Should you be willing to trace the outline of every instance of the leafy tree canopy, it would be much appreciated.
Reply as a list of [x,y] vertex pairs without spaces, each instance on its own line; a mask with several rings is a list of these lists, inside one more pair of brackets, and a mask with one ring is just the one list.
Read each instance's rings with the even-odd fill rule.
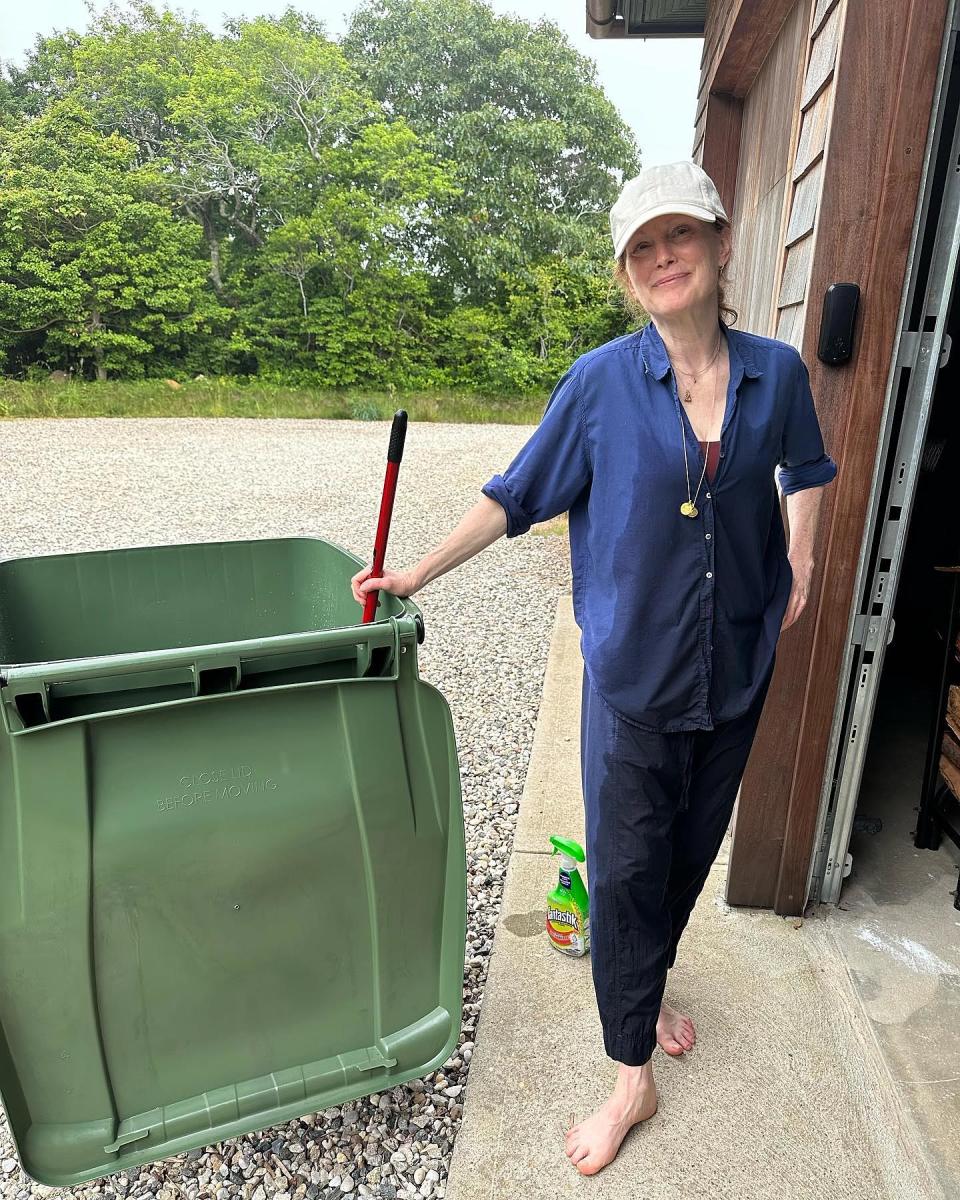
[[219,35],[177,12],[136,0],[96,15],[85,33],[67,31],[39,39],[23,68],[8,68],[0,83],[0,350],[10,371],[41,364],[95,375],[216,371],[345,384],[459,387],[509,392],[548,386],[576,353],[623,330],[626,317],[610,298],[606,214],[624,174],[636,169],[636,146],[596,82],[591,64],[571,48],[555,25],[496,16],[482,0],[364,0],[340,44],[313,18],[297,13],[230,21]]

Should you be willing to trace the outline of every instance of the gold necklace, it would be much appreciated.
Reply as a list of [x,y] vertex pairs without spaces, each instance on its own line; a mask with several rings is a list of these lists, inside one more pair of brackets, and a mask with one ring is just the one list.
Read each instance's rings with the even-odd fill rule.
[[[678,367],[674,366],[675,371],[680,374],[691,380],[693,384],[697,383],[699,377],[703,375],[713,364],[719,355],[722,343],[722,334],[720,334],[715,352],[707,364],[696,374],[691,374],[685,371],[681,371]],[[685,403],[689,404],[692,400],[692,392],[689,384],[682,399]]]
[[[681,514],[689,518],[696,518],[699,513],[696,503],[706,473],[709,454],[709,439],[707,443],[707,449],[704,453],[704,465],[695,495],[691,498],[690,489],[690,482],[685,432],[681,410],[678,409],[678,417],[680,421],[688,499],[680,507]],[[715,413],[717,394],[717,380],[715,379],[711,410],[710,424],[707,430],[712,429]]]

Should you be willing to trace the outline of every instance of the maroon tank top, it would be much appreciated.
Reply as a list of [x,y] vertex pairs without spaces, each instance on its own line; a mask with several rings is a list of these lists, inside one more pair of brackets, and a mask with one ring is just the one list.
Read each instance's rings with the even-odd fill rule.
[[708,481],[712,484],[714,480],[719,463],[720,449],[720,441],[712,441],[708,443],[704,441],[700,441],[701,450],[705,456],[706,460],[706,473]]

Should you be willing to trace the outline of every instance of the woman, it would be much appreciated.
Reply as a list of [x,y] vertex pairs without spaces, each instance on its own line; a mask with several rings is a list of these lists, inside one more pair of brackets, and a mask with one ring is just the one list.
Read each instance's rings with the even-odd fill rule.
[[[443,543],[408,572],[357,573],[352,586],[358,602],[373,587],[406,597],[495,541],[568,510],[575,609],[584,660],[581,751],[591,909],[592,969],[606,1052],[619,1065],[615,1089],[598,1112],[566,1133],[566,1154],[583,1174],[595,1174],[612,1160],[629,1128],[653,1115],[658,1104],[651,1057],[656,1043],[669,1055],[683,1055],[696,1041],[692,1020],[662,1002],[666,978],[687,920],[722,843],[769,685],[779,633],[797,619],[806,603],[814,563],[813,542],[822,488],[837,472],[824,449],[804,363],[789,344],[731,329],[723,321],[722,275],[732,252],[729,223],[713,182],[696,164],[683,162],[647,168],[625,185],[609,216],[618,277],[629,302],[650,314],[648,326],[583,355],[558,383],[539,427],[504,473],[483,486],[484,495]],[[791,533],[788,553],[776,485],[777,467]]]

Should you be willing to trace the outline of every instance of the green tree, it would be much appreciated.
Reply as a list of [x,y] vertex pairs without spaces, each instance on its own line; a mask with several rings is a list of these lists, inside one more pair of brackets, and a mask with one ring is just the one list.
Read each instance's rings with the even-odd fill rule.
[[26,347],[50,366],[74,367],[102,379],[111,371],[125,375],[141,373],[148,358],[167,362],[183,353],[185,341],[216,322],[218,314],[206,290],[198,234],[152,196],[156,181],[146,172],[132,169],[136,147],[115,133],[104,137],[93,127],[90,114],[70,99],[57,101],[40,116],[0,132],[0,345],[14,359]]
[[575,354],[625,328],[623,310],[609,302],[606,214],[623,174],[637,166],[634,142],[594,79],[592,65],[572,49],[554,25],[498,17],[480,0],[364,0],[342,45],[330,40],[320,22],[290,10],[281,17],[231,21],[220,36],[179,13],[133,0],[95,15],[86,34],[69,31],[38,40],[25,66],[0,79],[0,341],[9,369],[38,362],[81,365],[88,372],[237,371],[337,384],[470,387],[508,392],[548,386]]
[[442,365],[451,383],[457,381],[487,394],[518,393],[550,388],[578,355],[624,332],[626,322],[622,304],[611,278],[582,260],[566,260],[555,256],[520,274],[506,276],[499,281],[499,305],[459,305],[450,313],[446,326],[448,336]]
[[596,82],[593,63],[573,49],[557,26],[546,20],[532,26],[516,17],[498,16],[483,0],[364,0],[352,19],[344,47],[371,90],[389,111],[405,118],[429,149],[450,165],[459,190],[437,213],[436,265],[453,295],[483,302],[495,297],[499,280],[553,254],[599,262],[607,258],[606,215],[624,178],[638,167],[637,151],[630,131]]
[[[423,301],[424,247],[437,203],[454,193],[448,171],[439,167],[404,120],[387,117],[340,50],[317,22],[289,11],[282,18],[232,21],[221,39],[174,14],[139,1],[126,10],[107,9],[82,39],[66,34],[38,46],[32,65],[13,84],[25,95],[42,87],[80,103],[105,135],[119,135],[136,148],[132,169],[146,171],[166,190],[172,209],[201,230],[213,292],[232,313],[228,351],[233,363],[271,372],[296,370],[379,383],[392,382],[406,339],[397,336],[389,310],[358,313],[362,296],[408,297],[401,306],[410,322],[410,303]],[[343,321],[381,343],[381,349],[345,364],[341,359],[344,338],[331,323],[332,310],[340,310]],[[385,288],[373,277],[381,273],[390,285]]]

